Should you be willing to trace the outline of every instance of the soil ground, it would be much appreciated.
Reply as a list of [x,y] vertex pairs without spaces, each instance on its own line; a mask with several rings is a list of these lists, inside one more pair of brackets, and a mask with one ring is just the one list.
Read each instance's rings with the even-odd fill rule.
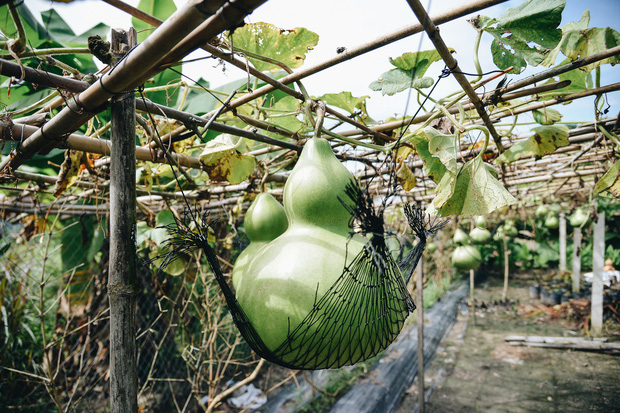
[[[531,347],[514,347],[505,342],[504,337],[511,335],[528,335],[581,337],[584,333],[572,322],[547,316],[542,312],[525,317],[523,310],[524,306],[541,304],[539,300],[529,298],[529,287],[535,278],[530,274],[524,273],[513,276],[508,292],[509,305],[492,303],[501,299],[503,279],[490,277],[476,286],[476,301],[485,305],[477,309],[475,321],[465,305],[459,313],[457,322],[442,342],[431,365],[425,372],[425,394],[432,388],[425,412],[620,412],[620,356],[591,352]],[[417,404],[417,382],[403,396],[398,413],[413,412]],[[605,334],[612,341],[620,341],[617,322],[605,325]]]

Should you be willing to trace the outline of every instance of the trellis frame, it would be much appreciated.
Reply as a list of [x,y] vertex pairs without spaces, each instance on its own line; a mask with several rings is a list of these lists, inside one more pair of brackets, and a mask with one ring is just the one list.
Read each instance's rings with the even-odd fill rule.
[[[266,0],[216,1],[191,1],[164,23],[117,0],[105,1],[155,26],[159,26],[146,41],[130,53],[117,68],[108,72],[93,84],[26,68],[26,81],[62,89],[75,94],[64,109],[41,127],[19,123],[19,118],[1,123],[2,135],[13,140],[23,140],[19,148],[0,164],[0,178],[7,182],[32,181],[52,183],[53,177],[39,177],[21,172],[17,169],[34,155],[58,147],[110,155],[110,142],[73,133],[100,110],[105,110],[117,93],[136,88],[146,80],[197,48],[202,47],[213,55],[243,69],[248,68],[245,63],[207,42],[224,30],[242,22],[244,17]],[[389,34],[377,41],[355,47],[321,64],[301,69],[276,81],[249,66],[249,73],[269,84],[230,102],[227,111],[279,89],[300,100],[304,100],[304,95],[286,85],[303,79],[323,70],[424,30],[434,39],[446,64],[454,70],[458,69],[434,26],[505,1],[501,0],[474,1],[430,20],[417,0],[407,0],[423,23]],[[502,176],[503,182],[511,191],[518,192],[520,185],[552,181],[553,185],[544,187],[544,191],[568,191],[573,194],[584,190],[582,185],[574,185],[574,179],[592,182],[606,171],[597,167],[550,171],[542,163],[529,159],[516,162]],[[495,139],[495,148],[500,152],[510,145],[499,138],[493,123],[503,118],[576,99],[620,90],[620,83],[613,84],[543,102],[534,103],[511,112],[507,111],[489,115],[484,107],[492,102],[478,96],[469,82],[463,77],[458,81],[471,99],[463,103],[466,108],[475,108]],[[600,144],[605,134],[598,128],[617,129],[617,118],[589,126],[587,134],[571,132],[571,146],[557,152],[552,161],[577,165],[599,161],[613,156],[613,152]],[[544,91],[540,88],[523,89],[533,84],[620,53],[620,46],[577,61],[565,67],[551,69],[535,76],[489,92],[486,96],[501,97],[504,101]],[[193,199],[204,202],[208,208],[219,208],[235,203],[238,196],[265,178],[257,174],[245,185],[223,185],[217,181],[206,191],[187,195]],[[38,210],[59,214],[108,214],[108,206],[94,207],[61,202],[72,200],[61,198],[56,206],[34,205],[12,201],[0,201],[1,210],[28,212]],[[382,125],[368,127],[343,116],[333,108],[328,108],[328,113],[356,128],[340,134],[362,140],[378,137],[391,140],[385,132],[402,127],[409,119]],[[215,116],[214,111],[201,117],[170,108],[137,100],[138,109],[181,121],[189,128],[206,125]],[[210,122],[211,129],[244,137],[295,153],[299,151],[304,141],[294,143],[277,140],[258,132],[236,128],[217,122]],[[407,194],[400,194],[403,199],[425,202],[432,198],[434,185],[420,177],[422,185]],[[154,146],[136,148],[137,159],[155,162],[166,162],[165,155]],[[184,168],[203,169],[197,158],[173,154],[173,158]],[[7,76],[21,76],[21,66],[7,61],[0,61],[0,71]],[[376,152],[370,151],[357,158],[378,166],[375,175],[388,174],[388,170],[378,168],[381,162]],[[83,183],[81,187],[99,191],[99,196],[106,196],[109,182]],[[268,181],[282,183],[287,179],[287,173],[266,176]],[[163,206],[157,199],[144,200],[153,213]],[[179,192],[163,192],[154,196],[179,198]],[[371,186],[374,193],[382,193],[381,183],[380,179]],[[212,202],[212,194],[228,196],[226,201]],[[463,159],[473,152],[464,146],[458,156]],[[180,128],[165,138],[171,139],[184,132],[186,128]],[[427,114],[413,120],[414,124],[428,119],[434,114]],[[342,159],[353,159],[342,150],[339,154]],[[363,172],[359,177],[364,180],[373,174]],[[420,160],[411,167],[421,167]],[[574,158],[582,163],[567,162]],[[528,177],[521,177],[522,171],[526,171]],[[588,150],[579,145],[589,144]],[[342,145],[334,141],[334,148]],[[454,113],[459,109],[447,108]]]

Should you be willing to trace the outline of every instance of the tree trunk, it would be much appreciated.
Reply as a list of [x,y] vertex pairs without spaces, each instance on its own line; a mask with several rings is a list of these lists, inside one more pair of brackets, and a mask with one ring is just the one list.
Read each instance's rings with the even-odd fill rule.
[[[135,260],[136,250],[135,242],[136,222],[135,163],[135,95],[131,93],[117,95],[111,107],[111,149],[110,178],[110,264],[108,286],[110,309],[110,406],[112,413],[138,413],[137,396],[136,306],[138,289]],[[135,39],[135,30],[132,37],[125,32],[112,30],[112,51],[119,54],[127,52],[133,45],[130,38]]]

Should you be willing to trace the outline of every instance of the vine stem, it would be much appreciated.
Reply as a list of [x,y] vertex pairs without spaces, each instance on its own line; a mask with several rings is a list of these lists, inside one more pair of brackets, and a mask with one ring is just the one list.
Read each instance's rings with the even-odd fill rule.
[[234,385],[215,396],[208,406],[206,412],[211,413],[213,410],[221,401],[223,399],[234,392],[234,391],[251,382],[255,379],[263,366],[265,361],[264,359],[261,359],[253,371],[249,376],[242,380],[238,382]]
[[60,396],[55,385],[55,374],[52,370],[52,361],[50,357],[47,338],[46,335],[45,316],[46,314],[44,300],[44,292],[47,281],[45,276],[50,244],[51,242],[53,229],[55,228],[60,215],[56,215],[53,223],[50,228],[45,245],[43,260],[41,267],[41,273],[39,287],[39,305],[38,314],[40,321],[40,325],[43,348],[43,359],[44,357],[43,368],[45,373],[49,381],[45,385],[53,400],[59,412],[59,413],[63,413],[62,406],[60,400]]

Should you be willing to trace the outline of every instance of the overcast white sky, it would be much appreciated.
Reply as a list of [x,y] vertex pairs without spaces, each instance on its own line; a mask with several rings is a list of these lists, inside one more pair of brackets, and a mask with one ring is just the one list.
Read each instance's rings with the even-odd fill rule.
[[[319,34],[320,39],[316,48],[308,53],[306,65],[314,65],[334,56],[338,47],[353,48],[416,22],[416,18],[405,0],[316,0],[310,1],[270,0],[246,19],[247,22],[268,22],[284,29],[305,27]],[[368,85],[382,73],[392,68],[388,61],[388,57],[396,57],[405,52],[414,52],[418,50],[420,35],[416,35],[344,63],[308,78],[303,82],[311,95],[349,91],[355,96],[370,95],[367,105],[370,116],[379,121],[391,116],[402,116],[406,102],[407,92],[388,97],[370,90]],[[125,29],[131,25],[130,17],[103,2],[91,0],[77,0],[67,4],[42,0],[28,0],[27,5],[38,18],[40,11],[54,7],[79,35],[101,21],[113,27]],[[586,7],[590,7],[591,17],[590,27],[600,27],[609,26],[619,31],[620,0],[599,0],[591,2],[568,0],[562,23],[578,20]],[[463,18],[439,27],[447,45],[457,51],[456,57],[463,71],[474,71],[472,54],[475,32]],[[210,59],[185,65],[184,72],[193,78],[204,77],[215,87],[245,76],[238,68],[229,67],[225,74]],[[566,120],[585,121],[593,119],[593,98],[586,98],[576,107],[569,111],[562,109]],[[480,48],[483,71],[489,71],[497,69],[491,61],[489,48],[491,37],[486,35]],[[430,15],[452,8],[466,0],[433,0],[430,7]],[[607,65],[602,72],[602,85],[620,81],[620,69]],[[510,1],[485,10],[481,14],[497,18],[507,7],[514,7],[523,1]],[[440,97],[459,88],[453,79],[442,80],[433,96]],[[620,109],[620,91],[608,96],[614,112]],[[436,77],[444,66],[439,62],[432,66],[426,75]],[[425,35],[422,50],[432,49],[431,43]],[[525,72],[531,75],[545,69],[538,67]],[[408,115],[415,109],[417,104],[411,104]],[[133,5],[138,5],[138,0],[126,0]],[[184,1],[175,0],[179,7]],[[428,0],[422,0],[426,6]]]

